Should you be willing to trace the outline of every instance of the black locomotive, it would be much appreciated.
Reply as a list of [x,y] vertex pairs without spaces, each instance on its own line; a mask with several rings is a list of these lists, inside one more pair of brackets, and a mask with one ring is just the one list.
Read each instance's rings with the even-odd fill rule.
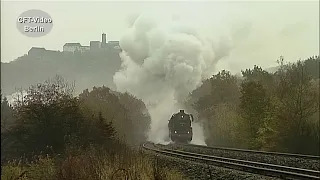
[[183,111],[185,110],[180,110],[180,112],[172,115],[172,116],[169,121],[168,125],[169,131],[169,138],[174,142],[185,143],[189,143],[192,139],[193,135],[192,126],[193,118],[192,114],[187,114]]

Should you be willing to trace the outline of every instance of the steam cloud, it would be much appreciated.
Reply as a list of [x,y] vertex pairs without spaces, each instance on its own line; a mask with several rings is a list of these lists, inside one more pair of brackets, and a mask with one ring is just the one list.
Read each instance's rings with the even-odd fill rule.
[[[194,28],[182,23],[177,16],[171,16],[161,17],[148,13],[141,13],[132,24],[128,31],[120,40],[120,45],[123,51],[120,55],[122,62],[122,69],[114,75],[113,79],[118,91],[122,92],[126,91],[140,98],[145,102],[152,119],[150,130],[148,134],[149,140],[158,143],[168,142],[168,134],[167,123],[172,114],[177,112],[183,105],[182,103],[188,95],[188,94],[201,85],[203,79],[210,77],[213,74],[215,66],[219,60],[228,55],[231,47],[228,40],[227,36],[221,36],[215,34],[216,38],[204,37]],[[200,144],[205,144],[202,129],[200,124],[193,124],[194,134],[193,143]]]

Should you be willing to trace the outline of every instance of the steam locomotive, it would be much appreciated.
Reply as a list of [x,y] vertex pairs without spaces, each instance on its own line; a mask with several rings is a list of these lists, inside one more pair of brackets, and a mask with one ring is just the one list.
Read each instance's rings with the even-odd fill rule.
[[172,115],[172,116],[169,121],[168,125],[169,131],[169,138],[174,142],[184,143],[188,143],[192,140],[193,134],[191,123],[192,121],[193,123],[193,115],[191,114],[187,114],[183,111],[185,110],[180,110],[180,112]]

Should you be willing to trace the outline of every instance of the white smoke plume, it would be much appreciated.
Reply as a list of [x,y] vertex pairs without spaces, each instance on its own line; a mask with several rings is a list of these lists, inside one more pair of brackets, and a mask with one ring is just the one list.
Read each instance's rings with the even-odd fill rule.
[[[132,26],[124,36],[120,40],[120,45],[123,51],[120,55],[122,60],[122,69],[113,76],[118,91],[122,92],[126,91],[142,99],[147,107],[152,119],[150,130],[148,136],[149,140],[158,143],[164,143],[169,141],[167,124],[172,114],[177,112],[183,106],[181,103],[188,95],[188,94],[201,85],[202,80],[209,77],[213,74],[216,63],[224,57],[228,55],[231,46],[230,41],[227,36],[220,34],[213,34],[215,38],[202,36],[195,28],[185,24],[176,16],[169,15],[163,16],[157,16],[151,13],[141,13],[132,24]],[[204,144],[205,139],[200,125],[193,123],[194,137],[193,143],[200,144]]]
[[205,138],[202,125],[199,123],[192,123],[193,133],[193,140],[192,138],[191,144],[202,145],[206,145],[205,140],[204,142]]

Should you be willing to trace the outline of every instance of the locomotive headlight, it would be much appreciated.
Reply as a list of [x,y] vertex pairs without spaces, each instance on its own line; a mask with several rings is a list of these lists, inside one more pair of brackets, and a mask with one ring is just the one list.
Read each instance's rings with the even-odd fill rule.
[[188,131],[187,133],[189,134],[191,132]]
[[174,131],[174,133],[177,133],[177,131]]

